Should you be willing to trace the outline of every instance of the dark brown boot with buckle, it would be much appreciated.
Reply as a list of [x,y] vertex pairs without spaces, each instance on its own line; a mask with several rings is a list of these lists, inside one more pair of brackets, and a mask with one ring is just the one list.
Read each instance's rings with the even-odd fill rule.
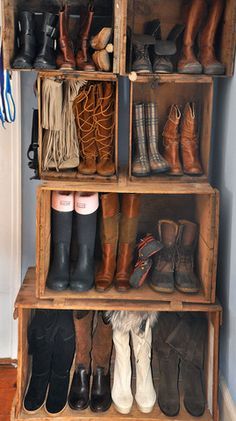
[[176,265],[175,272],[175,284],[176,288],[182,292],[187,293],[197,293],[200,287],[200,283],[194,271],[194,254],[197,242],[197,233],[198,231],[197,226],[195,223],[185,220],[179,220],[179,233],[177,241]]
[[129,280],[132,270],[133,255],[135,247],[136,241],[140,203],[140,196],[137,194],[122,194],[122,204],[120,225],[119,234],[119,245],[118,252],[117,269],[115,279],[115,285],[116,289],[120,292],[124,292],[130,288],[129,284]]
[[203,173],[201,165],[199,158],[199,145],[197,133],[197,123],[196,112],[194,103],[188,103],[185,105],[181,127],[181,138],[180,142],[183,165],[183,170],[185,174],[192,175],[200,175]]
[[95,282],[95,287],[98,292],[103,292],[110,288],[113,282],[116,266],[116,259],[118,238],[119,216],[119,199],[117,193],[109,193],[101,195],[101,232],[102,258],[102,262],[100,266],[96,275]]
[[165,124],[162,135],[163,135],[163,157],[168,163],[170,167],[168,174],[174,175],[178,176],[183,174],[182,167],[180,160],[180,141],[179,126],[181,115],[180,111],[177,105],[172,105],[169,113],[168,118]]
[[75,59],[74,55],[73,48],[69,39],[68,26],[68,19],[69,21],[68,13],[68,9],[67,5],[60,10],[59,15],[59,40],[60,52],[57,58],[56,63],[57,61],[57,66],[61,69],[74,69],[75,67]]
[[155,291],[160,292],[170,293],[174,291],[174,269],[175,263],[176,241],[177,236],[178,232],[178,225],[174,221],[168,220],[160,220],[158,223],[158,231],[160,240],[164,247],[154,257],[153,269],[151,277],[150,285]]
[[89,45],[89,35],[92,22],[94,13],[92,8],[90,7],[86,12],[81,14],[80,32],[79,39],[79,47],[78,51],[76,55],[76,65],[79,70],[88,71],[96,71],[94,63],[91,58],[88,51]]

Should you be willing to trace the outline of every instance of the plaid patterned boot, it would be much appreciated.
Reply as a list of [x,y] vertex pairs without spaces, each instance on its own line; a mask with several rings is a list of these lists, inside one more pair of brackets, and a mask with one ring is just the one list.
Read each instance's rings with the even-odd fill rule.
[[152,173],[156,174],[168,171],[170,167],[166,160],[163,158],[158,149],[158,125],[157,104],[155,103],[146,103],[145,106],[146,126],[146,130],[148,146],[148,152],[150,167]]
[[150,168],[146,144],[145,121],[145,109],[144,104],[134,104],[133,113],[133,126],[134,148],[134,158],[132,164],[132,175],[139,177],[146,176],[150,175]]

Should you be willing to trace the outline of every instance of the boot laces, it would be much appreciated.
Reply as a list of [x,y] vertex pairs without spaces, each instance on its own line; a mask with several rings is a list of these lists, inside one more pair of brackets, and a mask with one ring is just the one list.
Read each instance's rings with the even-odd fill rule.
[[[107,160],[112,157],[113,153],[113,140],[115,123],[114,118],[114,98],[112,91],[108,97],[99,98],[99,102],[97,108],[94,118],[96,125],[95,135],[96,137],[96,141],[98,145],[99,152],[101,159],[105,159]],[[108,105],[103,110],[103,101],[108,101],[106,100],[111,99]],[[107,121],[110,125],[106,124]]]
[[138,45],[138,47],[137,47],[135,55],[136,55],[136,59],[139,60],[143,59],[145,60],[149,60],[148,47],[149,46],[142,45]]

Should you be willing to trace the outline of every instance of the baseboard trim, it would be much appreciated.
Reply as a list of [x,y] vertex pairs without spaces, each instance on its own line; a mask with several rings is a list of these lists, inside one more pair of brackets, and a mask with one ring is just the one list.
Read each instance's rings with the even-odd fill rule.
[[232,398],[229,390],[225,382],[224,378],[220,375],[219,395],[220,409],[220,421],[235,421],[236,419],[236,406]]

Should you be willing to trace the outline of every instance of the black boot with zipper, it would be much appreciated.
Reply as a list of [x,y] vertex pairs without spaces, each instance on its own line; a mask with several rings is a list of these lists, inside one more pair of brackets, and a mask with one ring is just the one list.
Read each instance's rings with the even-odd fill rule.
[[55,44],[57,36],[58,28],[57,30],[58,20],[58,16],[50,13],[45,13],[43,19],[41,30],[40,29],[38,40],[39,44],[39,48],[37,56],[34,63],[34,67],[37,69],[56,69],[56,44]]

